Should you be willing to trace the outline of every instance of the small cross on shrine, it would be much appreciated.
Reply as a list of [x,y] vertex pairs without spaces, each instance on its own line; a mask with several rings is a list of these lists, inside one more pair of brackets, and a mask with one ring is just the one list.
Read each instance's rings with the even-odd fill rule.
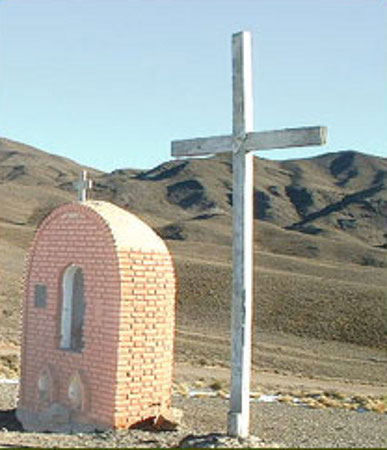
[[80,175],[80,179],[74,182],[73,184],[74,188],[76,188],[78,192],[78,201],[83,202],[87,201],[87,191],[92,188],[92,180],[87,178],[87,171],[83,170]]
[[233,176],[233,298],[231,316],[231,380],[230,409],[228,417],[228,434],[232,436],[245,437],[249,435],[249,412],[252,316],[253,284],[253,156],[252,151],[326,144],[326,127],[311,127],[260,132],[253,132],[253,102],[251,36],[250,32],[243,31],[232,36],[233,63],[233,133],[230,135],[172,141],[172,156],[179,157],[196,156],[220,153],[228,151],[232,152]]

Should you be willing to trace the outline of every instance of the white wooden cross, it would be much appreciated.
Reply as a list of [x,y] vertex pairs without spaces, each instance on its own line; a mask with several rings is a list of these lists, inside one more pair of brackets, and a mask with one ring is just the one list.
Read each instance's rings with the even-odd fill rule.
[[231,380],[230,409],[228,417],[228,434],[232,436],[245,437],[249,435],[249,407],[251,352],[252,306],[253,292],[253,156],[252,151],[325,144],[327,129],[323,127],[311,127],[260,132],[253,132],[253,101],[251,37],[250,32],[243,31],[233,35],[232,40],[233,66],[233,134],[229,135],[178,141],[172,141],[172,155],[176,157],[204,155],[232,151],[233,177],[233,299],[231,315]]
[[74,182],[73,185],[78,191],[78,200],[81,202],[85,202],[87,198],[87,190],[91,189],[92,187],[92,180],[87,178],[87,171],[83,170],[80,175],[80,179]]

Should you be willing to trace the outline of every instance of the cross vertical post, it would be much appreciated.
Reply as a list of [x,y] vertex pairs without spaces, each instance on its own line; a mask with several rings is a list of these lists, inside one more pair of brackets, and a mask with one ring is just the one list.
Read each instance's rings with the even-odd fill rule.
[[231,317],[231,380],[230,411],[228,415],[228,435],[245,438],[249,433],[249,408],[250,386],[253,280],[253,152],[275,149],[308,146],[325,145],[327,137],[327,127],[315,126],[258,132],[253,132],[253,103],[251,33],[244,31],[232,35],[233,68],[233,133],[229,135],[199,137],[194,139],[178,140],[172,142],[172,155],[176,157],[194,157],[226,152],[232,152],[233,172],[233,295]]
[[78,201],[82,202],[86,202],[87,198],[87,190],[88,190],[92,188],[92,180],[87,178],[87,171],[83,170],[80,175],[80,179],[73,183],[73,185],[78,191]]
[[243,144],[247,133],[253,131],[253,99],[252,74],[251,36],[249,32],[241,32],[233,35],[232,45],[233,55],[233,133],[237,147],[232,155],[233,177],[233,274],[232,286],[233,294],[231,314],[231,378],[230,409],[228,417],[228,435],[246,437],[249,431],[249,408],[250,386],[252,309],[253,287],[253,154],[245,151]]

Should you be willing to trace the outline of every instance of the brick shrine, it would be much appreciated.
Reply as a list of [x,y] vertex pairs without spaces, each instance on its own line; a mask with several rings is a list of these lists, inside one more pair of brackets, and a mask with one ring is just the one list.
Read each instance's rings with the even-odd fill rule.
[[40,431],[70,431],[88,429],[124,429],[169,412],[171,395],[175,325],[175,277],[172,259],[164,242],[152,229],[134,215],[110,203],[98,201],[68,203],[57,208],[41,223],[31,247],[26,269],[22,327],[21,378],[20,393],[17,415],[25,429]]

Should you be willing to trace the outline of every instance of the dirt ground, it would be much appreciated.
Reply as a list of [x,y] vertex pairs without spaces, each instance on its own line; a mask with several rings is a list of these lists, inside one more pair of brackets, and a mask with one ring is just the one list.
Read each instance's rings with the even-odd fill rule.
[[[173,393],[173,405],[183,412],[183,419],[175,431],[133,430],[122,432],[79,434],[32,433],[23,431],[14,416],[14,409],[17,403],[17,384],[0,384],[0,447],[75,447],[180,447],[184,445],[235,447],[263,447],[267,446],[306,447],[387,447],[387,360],[385,351],[335,342],[313,340],[286,335],[257,334],[254,346],[251,385],[251,434],[258,437],[247,442],[226,439],[229,384],[228,339],[223,335],[210,334],[204,329],[198,330],[178,329],[177,338]],[[17,348],[3,347],[0,352],[4,368],[8,364],[8,376],[16,377],[18,368]]]

